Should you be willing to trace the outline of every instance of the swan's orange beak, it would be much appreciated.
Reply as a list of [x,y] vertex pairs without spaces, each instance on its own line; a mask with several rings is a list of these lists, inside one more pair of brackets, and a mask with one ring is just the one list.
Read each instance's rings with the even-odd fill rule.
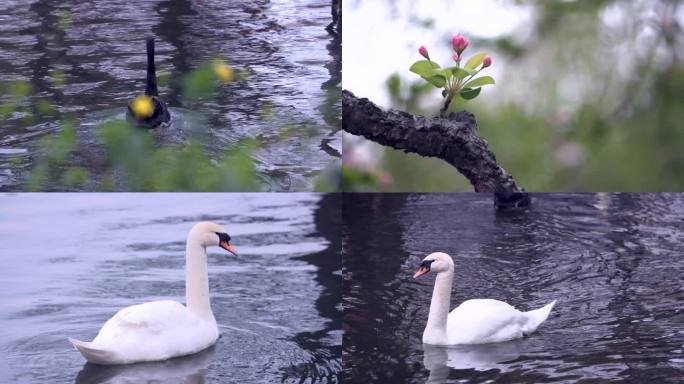
[[428,267],[421,265],[419,269],[415,273],[412,278],[416,278],[429,272],[430,270]]
[[225,241],[223,241],[218,245],[222,248],[228,251],[236,256],[238,256],[238,252],[237,252],[236,248],[227,242]]

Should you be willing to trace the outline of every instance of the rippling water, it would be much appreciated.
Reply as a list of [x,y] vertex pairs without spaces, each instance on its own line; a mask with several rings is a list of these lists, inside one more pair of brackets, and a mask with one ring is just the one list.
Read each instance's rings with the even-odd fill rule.
[[[35,94],[30,99],[31,106],[45,100],[57,108],[57,118],[43,118],[27,123],[23,114],[16,113],[2,123],[0,133],[0,190],[20,190],[22,178],[31,166],[37,139],[59,129],[61,119],[76,115],[80,137],[92,137],[91,130],[104,120],[123,117],[126,103],[136,94],[143,93],[146,62],[144,36],[155,35],[157,71],[171,74],[171,84],[160,87],[160,95],[170,104],[174,123],[168,130],[175,141],[198,137],[211,154],[222,154],[241,139],[254,137],[263,145],[253,156],[269,190],[311,190],[314,176],[329,163],[339,158],[341,139],[339,134],[341,62],[340,42],[324,28],[331,22],[330,1],[320,0],[220,0],[62,1],[40,0],[36,1],[5,1],[0,4],[0,81],[29,80]],[[181,97],[181,78],[207,60],[217,56],[226,58],[238,69],[252,68],[253,74],[244,85],[234,83],[222,89],[214,102],[195,102]],[[295,127],[295,136],[282,137],[279,132],[288,127]],[[55,73],[64,73],[64,84],[55,81]],[[261,118],[265,111],[270,111],[271,118]]]
[[[344,310],[343,373],[350,382],[463,383],[618,382],[681,383],[684,376],[684,297],[682,286],[684,271],[684,194],[537,194],[529,211],[515,214],[496,213],[490,196],[475,194],[413,194],[375,195],[345,194],[343,202]],[[499,344],[442,348],[422,346],[421,337],[426,322],[434,277],[415,280],[411,277],[423,257],[434,251],[448,252],[456,265],[451,308],[469,298],[492,298],[505,301],[524,311],[539,307],[554,299],[559,300],[550,317],[530,338]]]
[[[0,382],[45,383],[154,383],[299,382],[340,382],[341,326],[340,298],[341,284],[339,245],[339,198],[334,195],[292,194],[120,194],[0,194],[0,242],[2,246],[0,296]],[[209,276],[212,307],[222,336],[213,348],[197,355],[156,363],[114,367],[104,367],[88,364],[69,344],[67,336],[90,341],[104,322],[122,307],[151,300],[171,299],[184,302],[185,237],[192,225],[199,220],[213,220],[225,226],[240,254],[239,258],[209,248]]]

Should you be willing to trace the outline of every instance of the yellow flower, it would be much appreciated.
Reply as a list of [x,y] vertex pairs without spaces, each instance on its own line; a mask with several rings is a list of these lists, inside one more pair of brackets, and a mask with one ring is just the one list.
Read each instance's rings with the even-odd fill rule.
[[231,82],[234,80],[234,73],[231,67],[226,64],[223,60],[219,59],[215,59],[212,63],[213,70],[220,81],[224,83]]
[[154,106],[153,102],[151,98],[145,95],[140,95],[133,100],[130,105],[134,115],[137,119],[146,118],[152,116],[154,110]]

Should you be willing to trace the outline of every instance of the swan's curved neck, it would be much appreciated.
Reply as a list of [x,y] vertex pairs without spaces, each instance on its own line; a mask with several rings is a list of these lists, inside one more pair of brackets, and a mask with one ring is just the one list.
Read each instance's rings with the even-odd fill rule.
[[450,300],[453,277],[453,270],[449,270],[438,273],[436,277],[430,307],[428,319],[424,334],[424,340],[432,344],[437,344],[443,343],[446,338],[447,330],[446,326],[450,305]]
[[146,42],[147,58],[147,68],[146,85],[146,89],[145,94],[149,96],[158,96],[158,92],[156,78],[156,74],[154,58],[155,51],[154,38],[148,38]]
[[192,238],[192,237],[188,237],[186,245],[186,304],[188,309],[192,312],[203,317],[213,317],[210,304],[206,248]]

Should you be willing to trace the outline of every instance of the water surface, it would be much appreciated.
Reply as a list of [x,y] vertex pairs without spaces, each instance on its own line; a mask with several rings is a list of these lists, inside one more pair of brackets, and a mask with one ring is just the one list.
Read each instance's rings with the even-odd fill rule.
[[[44,383],[197,382],[302,382],[339,383],[341,339],[339,231],[332,231],[339,221],[339,202],[335,195],[285,194],[84,194],[0,194],[0,242],[2,246],[0,296],[0,382]],[[103,323],[123,307],[148,301],[168,299],[185,302],[185,238],[192,225],[199,220],[212,220],[224,226],[240,254],[238,258],[218,248],[209,248],[209,277],[212,308],[222,336],[213,348],[199,354],[158,363],[111,367],[91,365],[68,343],[67,337],[91,341]]]
[[[514,214],[496,213],[491,196],[484,194],[345,194],[343,204],[344,339],[343,344],[344,376],[349,382],[426,383],[588,383],[619,382],[680,383],[684,374],[684,295],[682,287],[684,272],[684,194],[537,194],[529,211]],[[558,302],[548,320],[530,338],[498,344],[444,348],[423,346],[421,339],[427,316],[435,277],[411,278],[423,257],[434,251],[448,252],[455,260],[455,273],[451,308],[470,298],[490,298],[506,301],[521,310],[535,309],[557,298]]]
[[[341,62],[339,39],[325,29],[331,21],[330,1],[320,0],[211,0],[73,1],[7,1],[0,3],[0,81],[27,80],[34,91],[25,107],[34,112],[32,120],[24,113],[14,113],[0,124],[0,190],[21,190],[21,181],[32,165],[39,138],[58,130],[63,119],[76,119],[78,134],[87,144],[93,135],[92,130],[105,120],[123,118],[126,103],[144,91],[146,61],[144,38],[149,35],[155,36],[157,72],[168,74],[170,81],[160,88],[160,94],[170,105],[174,123],[169,128],[166,142],[177,143],[192,138],[199,140],[212,156],[219,157],[243,138],[256,138],[261,145],[254,158],[266,190],[311,190],[316,175],[327,165],[339,158],[342,143],[339,134]],[[222,88],[215,100],[195,101],[182,97],[182,77],[215,56],[225,58],[238,70],[250,68],[253,73],[245,83],[234,83]],[[40,102],[48,102],[57,110],[51,117],[35,113]],[[280,135],[285,128],[294,134]]]

